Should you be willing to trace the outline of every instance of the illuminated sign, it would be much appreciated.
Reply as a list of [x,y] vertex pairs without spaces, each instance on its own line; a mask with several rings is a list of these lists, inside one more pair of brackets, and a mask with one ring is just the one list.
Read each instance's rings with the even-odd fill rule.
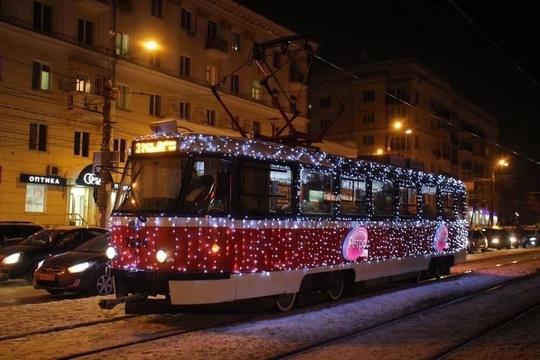
[[155,140],[151,141],[138,142],[134,143],[134,153],[137,154],[150,153],[167,152],[176,151],[178,146],[177,144],[177,140]]
[[34,175],[21,173],[19,178],[20,182],[29,183],[41,184],[50,185],[55,185],[66,186],[67,182],[67,179],[62,177],[54,176]]

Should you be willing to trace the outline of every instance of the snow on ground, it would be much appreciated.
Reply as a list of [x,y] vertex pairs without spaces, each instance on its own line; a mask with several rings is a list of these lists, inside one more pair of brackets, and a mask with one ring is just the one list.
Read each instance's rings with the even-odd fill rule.
[[[207,330],[182,336],[181,341],[167,339],[110,352],[110,358],[118,357],[135,359],[263,359],[269,357],[260,351],[262,342],[275,346],[282,347],[290,343],[292,338],[299,341],[315,339],[329,333],[337,333],[343,329],[353,329],[370,320],[390,319],[404,309],[444,294],[454,294],[478,287],[480,281],[485,286],[499,283],[507,277],[535,272],[540,266],[540,258],[535,261],[518,263],[513,267],[503,266],[482,270],[449,283],[441,282],[419,288],[396,291],[389,294],[368,297],[358,302],[346,302],[338,306],[326,307],[313,311],[299,311],[270,320],[259,320],[240,325]],[[69,327],[75,316],[78,322],[103,320],[124,316],[124,306],[120,305],[111,310],[102,310],[97,305],[98,297],[68,300],[51,303],[0,307],[0,339],[30,331],[38,331],[55,326]],[[540,347],[538,327],[540,323],[540,316],[537,312],[527,317],[520,326],[513,326],[506,332],[496,332],[490,344],[503,344],[487,355],[486,350],[479,345],[452,359],[500,359],[519,358],[523,360],[540,358]],[[18,340],[19,348],[5,348],[0,342],[0,359],[13,359],[14,353],[23,358],[31,358],[25,355],[35,354],[35,358],[50,358],[46,354],[54,354],[58,346],[69,346],[69,339],[58,339],[53,336],[53,341],[30,345],[31,341]],[[360,349],[350,344],[333,349],[331,358],[348,359],[358,359]],[[468,255],[469,259],[500,256],[502,252]],[[88,340],[108,336],[100,326],[94,334],[90,334]],[[532,249],[520,250],[540,254],[540,250]],[[241,350],[238,345],[238,339],[243,339]],[[102,355],[87,359],[102,359]],[[387,358],[400,358],[397,354],[393,356]],[[459,267],[466,269],[467,263]],[[415,358],[414,354],[408,354],[410,358]]]

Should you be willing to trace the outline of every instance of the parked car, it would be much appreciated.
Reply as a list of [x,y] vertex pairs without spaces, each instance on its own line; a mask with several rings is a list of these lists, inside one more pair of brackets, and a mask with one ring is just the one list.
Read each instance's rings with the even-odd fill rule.
[[473,253],[477,251],[485,252],[488,248],[488,242],[486,236],[480,230],[476,229],[471,229],[468,233],[468,238],[467,249],[468,253]]
[[0,221],[0,247],[4,247],[17,244],[21,242],[29,236],[40,230],[44,229],[44,226],[38,223],[30,221]]
[[537,246],[539,245],[538,238],[538,230],[536,226],[529,226],[522,228],[522,234],[525,239],[524,246],[524,247],[529,246],[533,246],[531,247]]
[[67,226],[60,226],[43,229],[37,232],[18,244],[7,247],[0,248],[0,281],[6,281],[10,279],[23,279],[32,284],[34,273],[39,263],[46,258],[52,255],[57,254],[71,250],[94,237],[100,234],[107,233],[107,229],[99,227]]
[[[489,228],[487,229],[482,229],[482,231],[486,237],[488,241],[488,248],[493,248],[498,250],[505,249],[511,249],[512,245],[511,234],[509,231],[504,229]],[[514,240],[515,242],[515,237]]]
[[90,295],[110,295],[114,290],[112,277],[106,274],[106,268],[110,261],[106,255],[106,250],[110,242],[110,233],[105,233],[99,235],[70,251],[60,254],[54,255],[40,262],[37,269],[34,274],[33,285],[35,289],[44,289],[51,294],[60,294],[66,292],[82,293]]

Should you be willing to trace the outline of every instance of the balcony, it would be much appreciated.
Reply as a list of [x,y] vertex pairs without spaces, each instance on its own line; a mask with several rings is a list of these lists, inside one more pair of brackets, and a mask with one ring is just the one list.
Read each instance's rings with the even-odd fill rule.
[[95,14],[99,14],[107,12],[109,9],[110,4],[110,0],[77,0],[77,5],[81,8],[87,11],[89,11]]
[[206,53],[208,56],[218,60],[228,58],[229,54],[228,53],[228,41],[217,37],[213,37],[211,38],[207,38],[206,43]]

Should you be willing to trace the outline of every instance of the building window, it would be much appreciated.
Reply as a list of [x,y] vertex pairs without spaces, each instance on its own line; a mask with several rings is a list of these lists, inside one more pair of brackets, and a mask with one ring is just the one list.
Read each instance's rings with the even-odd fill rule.
[[253,80],[252,85],[252,98],[256,100],[260,100],[261,99],[260,82],[256,80]]
[[34,2],[33,19],[33,28],[36,30],[40,30],[46,32],[52,32],[52,7],[46,5],[36,1]]
[[160,68],[161,68],[161,54],[159,51],[155,50],[151,52],[150,57],[150,63],[153,67]]
[[239,84],[240,82],[239,75],[235,74],[234,73],[231,77],[231,92],[239,94]]
[[93,44],[93,39],[94,23],[90,21],[78,18],[78,31],[77,38],[78,42],[85,45],[92,46]]
[[118,91],[119,91],[117,100],[116,101],[116,109],[118,109],[128,111],[130,110],[130,88],[126,86],[121,85],[117,85]]
[[364,91],[363,94],[363,102],[373,102],[375,99],[375,92],[372,90],[368,91]]
[[275,88],[272,88],[272,92],[273,102],[274,107],[276,107],[278,105],[279,101],[280,93],[279,89]]
[[74,155],[84,157],[89,157],[90,137],[90,133],[86,132],[75,131],[74,136]]
[[331,106],[331,98],[329,97],[325,97],[320,99],[320,107],[323,108],[327,108]]
[[129,58],[130,40],[130,36],[122,33],[120,32],[116,32],[115,35],[115,52],[117,56],[125,58]]
[[363,113],[362,118],[363,123],[366,124],[370,124],[375,122],[375,114],[370,112],[366,112],[368,113]]
[[77,75],[76,86],[76,91],[83,92],[91,94],[92,92],[92,83],[88,76],[81,75]]
[[181,76],[189,78],[190,76],[190,72],[191,58],[185,56],[181,56],[180,59],[180,74]]
[[151,5],[151,15],[157,17],[162,18],[162,0],[152,0]]
[[389,87],[386,90],[385,104],[399,104],[405,102],[410,103],[409,87],[405,85]]
[[296,106],[298,99],[298,97],[294,95],[290,95],[290,110],[292,113],[296,113],[297,112],[297,108]]
[[372,135],[368,135],[370,136],[363,136],[362,143],[365,146],[370,146],[374,145],[374,136]]
[[209,109],[207,109],[206,114],[206,120],[208,125],[215,126],[216,124],[216,114],[215,110]]
[[212,86],[216,84],[217,80],[217,71],[216,66],[209,64],[208,64],[206,68],[206,80],[208,84]]
[[280,59],[280,53],[276,51],[274,51],[272,61],[274,69],[275,68],[280,68],[281,64]]
[[26,184],[25,212],[44,213],[45,211],[46,188],[45,185],[35,184]]
[[29,150],[35,150],[45,152],[47,151],[47,145],[48,129],[47,125],[42,124],[30,123],[29,144]]
[[161,96],[159,95],[150,95],[149,112],[150,115],[157,116],[161,116]]
[[233,31],[232,33],[231,46],[232,50],[236,51],[240,51],[240,44],[241,38],[240,33]]
[[217,38],[218,27],[216,23],[211,21],[208,21],[207,28],[207,37],[208,39],[212,39]]
[[253,121],[253,133],[258,135],[261,134],[261,125],[259,121]]
[[113,151],[118,152],[119,154],[119,162],[125,163],[126,157],[126,143],[127,143],[125,139],[114,139],[113,142]]
[[51,77],[51,73],[49,65],[43,64],[39,62],[33,61],[32,80],[32,88],[41,90],[45,91],[49,91],[50,89]]
[[179,107],[179,114],[180,118],[187,120],[191,120],[190,119],[191,108],[190,103],[182,102],[180,102]]
[[192,29],[192,13],[189,11],[183,8],[181,10],[181,22],[180,24],[182,29],[184,29],[191,33]]
[[331,123],[331,119],[327,118],[328,119],[322,119],[320,123],[320,128],[324,130],[325,129],[329,127]]

